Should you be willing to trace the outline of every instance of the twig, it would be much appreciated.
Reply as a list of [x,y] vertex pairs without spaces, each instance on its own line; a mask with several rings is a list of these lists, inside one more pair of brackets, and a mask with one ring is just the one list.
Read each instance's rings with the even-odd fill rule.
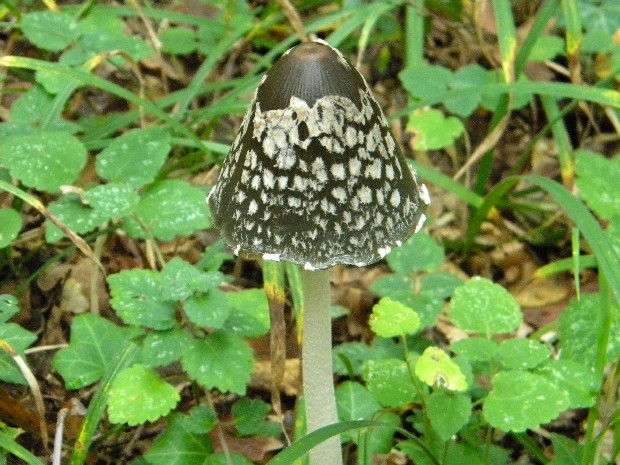
[[310,37],[306,31],[302,21],[297,11],[294,7],[289,0],[276,0],[282,9],[288,20],[291,24],[300,38],[302,42],[308,42],[311,40]]

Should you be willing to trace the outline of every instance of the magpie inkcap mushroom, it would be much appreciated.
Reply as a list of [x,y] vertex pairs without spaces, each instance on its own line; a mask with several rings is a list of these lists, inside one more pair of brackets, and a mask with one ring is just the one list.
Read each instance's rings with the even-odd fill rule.
[[430,202],[427,190],[407,164],[390,130],[385,117],[362,75],[335,49],[321,40],[298,45],[287,51],[261,80],[222,168],[219,178],[208,199],[214,223],[237,254],[257,255],[269,260],[286,261],[300,265],[308,270],[325,269],[338,264],[367,265],[378,261],[420,229],[425,219],[424,211]]

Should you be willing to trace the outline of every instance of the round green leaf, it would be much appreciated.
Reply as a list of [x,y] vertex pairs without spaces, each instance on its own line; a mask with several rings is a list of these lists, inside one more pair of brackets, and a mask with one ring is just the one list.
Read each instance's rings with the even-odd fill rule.
[[40,48],[51,51],[60,51],[69,45],[79,37],[79,29],[76,21],[70,15],[59,12],[54,12],[47,10],[28,13],[23,15],[21,25],[22,31],[25,37],[33,44]]
[[536,369],[536,373],[543,376],[554,384],[568,395],[570,404],[569,408],[587,408],[593,406],[596,401],[598,392],[600,388],[600,384],[594,371],[594,366],[586,366],[580,363],[569,360],[560,359],[558,360],[552,360]]
[[[202,190],[180,180],[165,180],[155,185],[144,193],[139,203],[135,208],[135,212],[140,218],[141,222],[155,238],[166,241],[172,240],[177,236],[187,236],[201,229],[206,229],[210,226],[209,215],[205,200],[205,196]],[[148,237],[141,225],[129,218],[124,224],[125,229],[132,237],[143,238]]]
[[245,394],[252,370],[254,361],[252,352],[246,342],[236,336],[226,332],[219,331],[209,335],[203,339],[197,339],[187,346],[183,354],[182,363],[184,368],[190,377],[198,382],[208,389],[217,389],[223,392],[231,392],[241,395]]
[[205,293],[190,297],[184,304],[185,313],[192,322],[200,326],[220,329],[230,314],[230,309],[227,294],[217,289],[212,289]]
[[[83,203],[77,194],[70,194],[62,197],[57,201],[50,204],[48,210],[55,215],[68,227],[76,233],[81,234],[88,233],[105,222],[108,218],[100,217],[96,211]],[[64,237],[64,233],[52,223],[46,219],[46,240],[50,243],[57,241]]]
[[413,142],[415,149],[424,151],[440,149],[452,145],[457,138],[463,133],[464,129],[463,125],[456,117],[445,117],[441,111],[434,109],[427,109],[423,110],[418,110],[411,115],[407,127],[414,135]]
[[18,235],[22,227],[22,222],[20,214],[15,210],[8,208],[0,208],[0,249],[9,246]]
[[500,346],[499,351],[500,360],[503,366],[509,369],[515,369],[524,370],[533,368],[549,358],[551,354],[548,348],[544,345],[537,341],[520,338],[505,340]]
[[470,338],[462,339],[451,344],[450,348],[455,353],[473,362],[493,361],[497,356],[498,346],[497,342],[492,340],[480,337],[472,337]]
[[0,142],[0,162],[9,169],[12,176],[20,180],[27,186],[41,191],[58,192],[61,186],[73,183],[80,173],[86,162],[86,149],[76,138],[68,134],[60,132],[40,132],[35,134],[9,137]]
[[402,304],[387,297],[383,297],[373,308],[370,318],[370,328],[378,335],[387,338],[416,333],[420,327],[420,318],[412,309]]
[[184,346],[188,343],[188,334],[176,326],[171,329],[164,331],[155,331],[148,334],[144,339],[142,347],[143,360],[145,365],[152,367],[166,366],[181,359]]
[[416,393],[412,379],[405,361],[393,359],[367,361],[364,371],[364,377],[366,381],[368,390],[372,393],[376,400],[385,406],[392,407],[401,407],[415,400]]
[[84,196],[92,208],[95,209],[97,215],[107,219],[127,217],[138,203],[140,199],[134,188],[127,184],[119,183],[108,183],[110,184],[99,185],[94,187],[86,192]]
[[521,323],[523,318],[518,304],[511,295],[501,286],[494,283],[487,279],[477,277],[471,279],[455,290],[450,306],[450,317],[453,323],[464,331],[480,333],[487,337],[499,333],[506,333],[516,330]]
[[418,359],[415,366],[415,374],[424,382],[430,386],[435,387],[443,387],[449,390],[460,391],[465,391],[467,388],[467,382],[464,374],[456,363],[452,361],[446,352],[436,347],[428,347]]
[[113,381],[109,392],[108,407],[109,418],[112,423],[126,423],[131,426],[139,425],[148,421],[154,421],[170,412],[176,405],[180,399],[179,394],[174,387],[162,380],[157,372],[153,369],[137,364],[119,373]]
[[595,211],[602,219],[609,219],[620,213],[620,196],[617,192],[617,180],[620,179],[620,158],[616,157],[612,158],[606,158],[597,153],[584,150],[579,150],[575,152],[575,160],[576,184],[579,189],[580,194],[591,209]]
[[393,250],[386,258],[388,264],[392,270],[398,273],[410,275],[422,271],[427,270],[431,271],[438,268],[443,264],[445,257],[443,248],[439,245],[435,239],[425,234],[415,234],[400,247]]
[[472,407],[471,399],[466,395],[450,392],[443,390],[438,390],[431,393],[426,404],[431,424],[436,433],[444,440],[448,440],[460,430],[468,421],[471,415]]
[[126,324],[139,325],[159,330],[171,328],[175,324],[174,315],[176,304],[165,299],[165,291],[161,286],[159,273],[151,270],[133,269],[111,275],[107,278],[111,295],[110,303],[120,317]]
[[226,293],[227,298],[230,311],[229,316],[222,328],[226,331],[241,337],[256,337],[264,335],[269,331],[270,323],[269,308],[267,298],[263,289],[248,289],[238,292]]
[[146,129],[135,129],[128,131],[111,142],[97,157],[95,166],[98,174],[109,181],[126,184],[135,187],[140,187],[153,181],[163,165],[170,150],[169,135],[166,131],[160,128],[153,127]]
[[495,375],[492,380],[493,388],[484,402],[483,412],[484,416],[491,426],[507,431],[519,432],[538,427],[554,419],[569,406],[568,395],[544,377],[533,373],[521,371],[504,371]]

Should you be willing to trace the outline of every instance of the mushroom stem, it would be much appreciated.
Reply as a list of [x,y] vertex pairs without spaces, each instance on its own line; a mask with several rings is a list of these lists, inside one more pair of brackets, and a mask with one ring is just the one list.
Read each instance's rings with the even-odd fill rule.
[[[331,326],[331,292],[329,276],[329,270],[309,271],[303,270],[304,294],[303,332],[302,349],[303,389],[305,405],[307,431],[311,432],[325,426],[338,422],[335,398],[332,363]],[[342,465],[342,454],[339,435],[322,443],[310,451],[310,465]]]

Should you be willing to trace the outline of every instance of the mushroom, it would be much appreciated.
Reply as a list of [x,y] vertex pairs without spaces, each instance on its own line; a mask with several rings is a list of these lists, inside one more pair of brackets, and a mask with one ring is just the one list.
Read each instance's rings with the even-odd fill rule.
[[[389,129],[385,116],[361,74],[335,49],[322,40],[299,44],[285,53],[261,80],[222,168],[219,179],[207,198],[214,223],[235,253],[294,263],[303,267],[304,301],[302,356],[303,384],[308,433],[337,421],[332,369],[329,268],[339,264],[365,266],[380,260],[421,228],[425,218],[423,211],[430,202],[427,191],[407,164]],[[334,437],[310,451],[311,465],[336,465],[342,463],[339,437]]]

